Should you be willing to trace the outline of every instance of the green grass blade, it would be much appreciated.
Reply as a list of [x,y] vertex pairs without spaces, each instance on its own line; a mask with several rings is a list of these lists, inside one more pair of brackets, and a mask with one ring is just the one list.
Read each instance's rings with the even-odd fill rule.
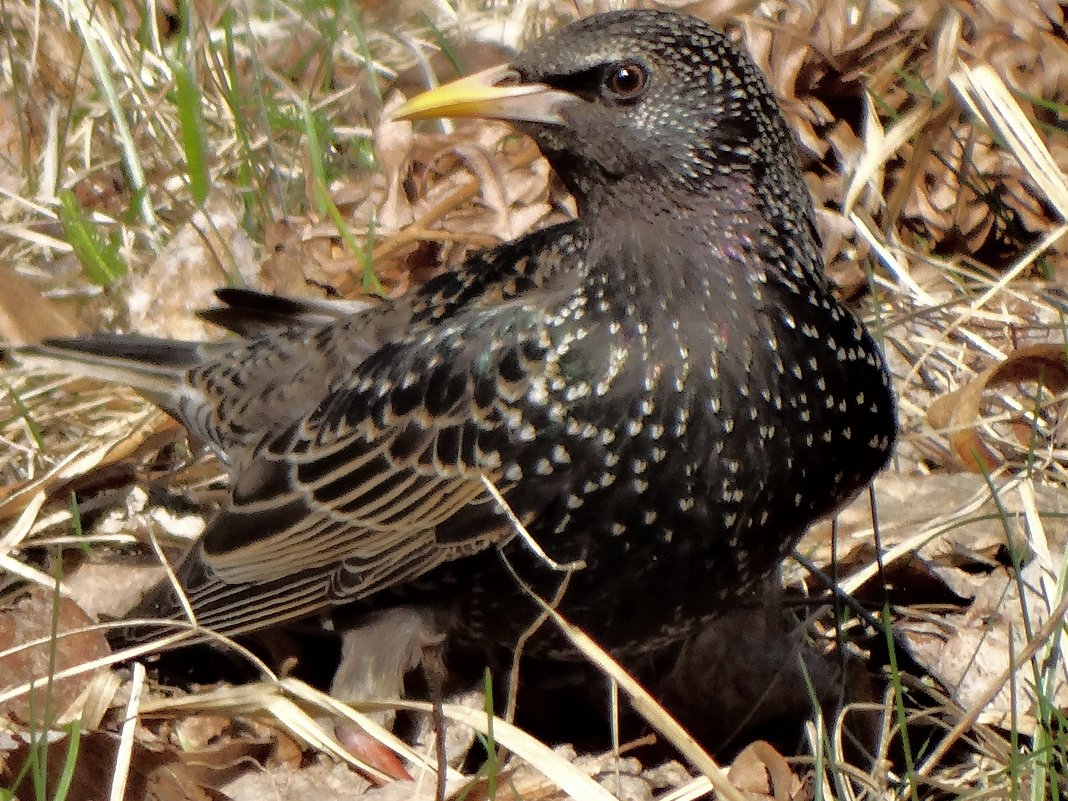
[[78,721],[74,721],[64,727],[68,734],[68,745],[61,772],[58,778],[51,801],[66,801],[77,764],[80,742],[81,727]]
[[69,5],[78,32],[88,54],[98,86],[105,99],[120,143],[127,174],[132,188],[137,194],[137,207],[150,233],[156,230],[157,220],[147,189],[145,174],[136,144],[113,78],[110,64],[103,51],[101,37],[107,34],[107,29],[93,22],[93,12],[86,0],[76,0]]
[[[302,102],[301,107],[301,117],[307,144],[311,171],[312,187],[317,211],[330,217],[346,245],[363,265],[363,280],[365,292],[382,294],[384,290],[374,273],[371,258],[372,247],[369,243],[367,248],[361,247],[330,196],[325,164],[322,155],[323,151],[316,121],[307,102]],[[374,227],[373,216],[370,227]]]
[[13,387],[8,386],[8,391],[19,416],[27,425],[29,432],[39,451],[44,451],[44,443],[40,428],[33,419],[28,408],[23,401],[20,396]]
[[466,69],[458,53],[449,40],[427,13],[424,11],[420,13],[421,21],[429,31],[443,56],[447,59],[457,75],[466,75]]
[[182,146],[185,158],[190,191],[195,202],[199,205],[203,204],[207,196],[210,184],[205,155],[207,150],[202,108],[203,100],[200,88],[190,66],[183,62],[178,62],[173,65],[176,88],[176,102],[178,111]]
[[60,205],[59,210],[60,221],[66,237],[89,280],[99,286],[108,286],[128,271],[118,252],[118,244],[107,239],[82,209],[73,194],[68,190],[61,190],[59,194]]
[[[306,141],[312,180],[313,199],[315,203],[316,211],[321,215],[329,213],[329,209],[333,204],[327,188],[328,184],[320,134],[316,118],[307,102],[302,102],[300,106],[301,120]],[[361,254],[363,249],[357,248],[354,252]]]
[[368,40],[362,11],[356,10],[355,6],[349,6],[350,10],[353,11],[352,26],[358,45],[358,51],[363,60],[369,77],[368,85],[375,96],[379,107],[383,101],[381,90],[377,80],[377,73],[374,60]]
[[83,553],[88,555],[89,551],[89,543],[83,539],[84,532],[80,515],[80,509],[76,493],[71,490],[69,502],[69,507],[71,515],[71,527],[73,535],[81,540],[79,546]]

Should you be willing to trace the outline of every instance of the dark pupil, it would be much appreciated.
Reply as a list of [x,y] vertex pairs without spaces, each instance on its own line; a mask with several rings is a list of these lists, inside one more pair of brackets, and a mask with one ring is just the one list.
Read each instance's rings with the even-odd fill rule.
[[609,89],[619,95],[628,96],[637,92],[643,87],[645,79],[644,74],[639,68],[632,66],[624,66],[615,70],[609,81]]

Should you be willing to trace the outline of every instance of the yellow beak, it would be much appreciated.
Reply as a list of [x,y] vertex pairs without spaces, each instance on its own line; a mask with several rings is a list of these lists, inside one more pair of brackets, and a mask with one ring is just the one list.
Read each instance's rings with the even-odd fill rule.
[[520,83],[516,74],[508,65],[502,65],[474,74],[420,94],[403,104],[389,116],[394,120],[439,118],[443,117],[493,119],[522,122],[533,122],[559,125],[565,123],[560,112],[563,105],[577,101],[575,95],[538,83]]

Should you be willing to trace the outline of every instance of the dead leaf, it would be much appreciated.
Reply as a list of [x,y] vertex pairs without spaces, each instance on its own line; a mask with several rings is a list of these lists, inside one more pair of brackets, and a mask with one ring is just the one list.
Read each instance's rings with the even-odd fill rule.
[[803,787],[801,780],[795,775],[782,755],[769,742],[758,740],[747,746],[735,759],[727,773],[729,779],[735,787],[755,801],[794,801]]
[[194,316],[195,311],[215,304],[214,289],[235,280],[253,285],[255,277],[253,246],[242,225],[242,209],[237,199],[219,192],[209,197],[202,211],[198,211],[180,228],[145,274],[129,276],[124,297],[128,306],[131,329],[140,333],[180,339],[203,339],[218,335],[218,330]]
[[387,185],[386,195],[378,212],[377,221],[384,231],[391,232],[399,230],[413,221],[413,211],[403,188],[404,170],[414,143],[411,123],[407,121],[391,121],[387,119],[391,111],[403,104],[405,98],[399,93],[394,93],[386,102],[382,115],[383,120],[375,131],[374,142],[375,157]]
[[17,104],[14,97],[6,93],[0,96],[0,188],[11,194],[18,194],[24,178],[20,165],[20,146],[29,146],[30,142],[24,141],[18,120],[25,113],[20,110],[21,103]]
[[[219,789],[247,774],[262,771],[271,747],[269,742],[232,740],[213,752],[185,753],[171,745],[138,736],[133,743],[133,751],[123,797],[127,801],[218,801],[224,797]],[[115,735],[105,732],[82,732],[70,782],[69,798],[90,801],[107,798],[113,781],[119,741]],[[50,732],[49,743],[45,757],[47,798],[55,797],[55,789],[66,764],[70,737],[60,732]],[[6,760],[0,763],[0,786],[11,787],[18,772],[28,759],[35,758],[28,737],[21,737],[22,744],[9,753]],[[36,794],[33,780],[24,780],[14,795],[20,801],[35,801],[42,796]]]
[[[1051,587],[1049,568],[1034,560],[1025,567],[1017,580],[1007,569],[998,569],[982,583],[972,604],[961,614],[949,614],[942,619],[908,620],[894,626],[911,655],[942,684],[956,703],[966,710],[983,705],[976,721],[1016,730],[1029,735],[1038,729],[1038,717],[1048,705],[1060,709],[1068,708],[1068,670],[1062,657],[1048,655],[1041,647],[1033,660],[1027,661],[999,685],[1010,664],[1033,643],[1028,632],[1036,630],[1049,620],[1051,601],[1042,590],[1043,578]],[[1035,676],[1042,676],[1041,701],[1036,693]]]
[[[102,631],[80,631],[94,623],[72,600],[57,597],[45,588],[36,587],[17,594],[0,611],[0,653],[9,652],[0,657],[0,689],[11,688],[33,681],[35,686],[28,695],[8,701],[0,707],[0,714],[22,722],[31,721],[31,714],[39,724],[49,702],[53,716],[58,716],[79,694],[91,679],[91,674],[82,674],[48,683],[49,669],[58,671],[110,655],[110,649]],[[70,632],[80,632],[66,636],[52,637],[53,614],[56,616],[56,632],[60,635]],[[39,639],[44,641],[36,645],[29,644]]]
[[[1028,539],[1025,509],[1016,480],[1000,478],[989,481],[981,476],[965,473],[922,475],[887,472],[877,477],[873,484],[884,564],[890,567],[895,559],[907,559],[933,569],[963,567],[974,573],[976,565],[995,563],[998,551],[1006,546],[1026,548]],[[831,520],[821,521],[810,528],[796,549],[819,567],[829,569],[832,555],[832,533],[836,534],[839,571],[844,576],[875,559],[871,499],[864,492]],[[1033,488],[1040,517],[1053,521],[1068,514],[1068,497],[1060,487],[1038,485]],[[1048,534],[1053,549],[1068,547],[1062,529],[1051,524]]]
[[304,269],[310,258],[306,250],[303,233],[304,224],[299,220],[288,218],[266,222],[264,229],[266,257],[260,268],[260,286],[266,291],[283,295],[300,296],[307,293],[307,283]]
[[[319,760],[303,766],[276,766],[254,771],[247,771],[220,789],[228,799],[235,801],[308,801],[313,798],[334,801],[379,801],[378,791],[368,791],[369,783],[345,765],[327,760]],[[433,796],[432,790],[426,795],[416,795],[411,784],[399,782],[382,789],[393,789],[392,794],[383,795],[382,798],[394,798],[398,801],[412,801],[417,798],[429,801]],[[424,784],[432,788],[433,781]]]
[[6,265],[0,265],[0,344],[7,346],[32,344],[49,337],[67,337],[76,335],[79,331],[71,316],[64,314],[32,284],[18,275]]
[[1068,367],[1065,344],[1044,344],[1020,348],[1012,352],[1004,361],[985,370],[965,386],[935,400],[928,412],[928,420],[934,428],[948,429],[950,442],[957,457],[964,468],[975,472],[990,473],[1004,460],[983,442],[978,429],[981,421],[980,407],[983,395],[986,391],[1018,382],[1037,382],[1055,393],[1062,392],[1068,387]]
[[[125,553],[119,560],[114,553],[102,548],[93,550],[86,559],[80,561],[71,569],[66,571],[64,582],[71,595],[88,614],[97,617],[105,616],[116,618],[127,613],[148,589],[165,577],[163,569],[154,557],[139,560]],[[130,521],[124,521],[128,527]]]

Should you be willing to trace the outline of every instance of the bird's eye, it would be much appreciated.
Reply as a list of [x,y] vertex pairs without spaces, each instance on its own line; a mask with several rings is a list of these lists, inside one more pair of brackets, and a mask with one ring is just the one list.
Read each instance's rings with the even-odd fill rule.
[[606,74],[603,85],[607,93],[619,100],[631,100],[637,97],[643,90],[647,82],[648,74],[644,66],[634,61],[620,65],[611,67]]

